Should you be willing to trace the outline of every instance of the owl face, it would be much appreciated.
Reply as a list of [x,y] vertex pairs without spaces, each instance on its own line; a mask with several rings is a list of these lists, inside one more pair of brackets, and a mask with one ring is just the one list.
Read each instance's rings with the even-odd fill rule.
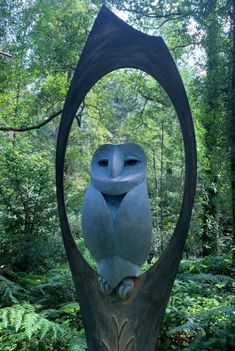
[[142,148],[138,145],[134,143],[128,143],[124,144],[106,144],[97,149],[92,159],[90,170],[91,180],[96,189],[105,194],[112,195],[118,195],[126,193],[139,184],[145,179],[147,167],[147,158]]

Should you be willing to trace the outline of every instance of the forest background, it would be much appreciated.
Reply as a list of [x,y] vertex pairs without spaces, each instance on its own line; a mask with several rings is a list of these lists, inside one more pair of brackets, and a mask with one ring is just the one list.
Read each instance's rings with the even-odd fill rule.
[[[235,186],[235,0],[213,0],[104,1],[78,0],[0,0],[0,9],[0,232],[0,350],[86,350],[84,332],[59,229],[55,189],[55,148],[60,115],[68,88],[85,41],[100,7],[104,3],[135,28],[152,35],[162,36],[166,42],[182,76],[191,105],[197,141],[198,165],[198,180],[196,197],[189,234],[183,258],[166,313],[158,350],[233,350],[235,346],[234,218]],[[87,95],[78,112],[70,136],[66,156],[65,175],[66,201],[70,225],[75,238],[84,256],[95,268],[95,263],[84,245],[80,225],[80,212],[85,189],[89,180],[89,163],[96,148],[103,143],[138,142],[144,149],[148,158],[148,184],[154,227],[154,238],[150,256],[144,269],[157,260],[173,232],[181,206],[184,178],[184,154],[180,127],[174,110],[168,98],[157,83],[143,72],[132,69],[123,69],[112,72],[100,80]]]

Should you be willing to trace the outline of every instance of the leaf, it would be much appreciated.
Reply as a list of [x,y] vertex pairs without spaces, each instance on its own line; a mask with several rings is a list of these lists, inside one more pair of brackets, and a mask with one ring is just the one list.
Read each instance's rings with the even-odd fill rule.
[[38,315],[34,313],[26,313],[24,316],[23,323],[23,327],[28,338],[30,340],[36,328],[35,328],[37,320],[38,320]]
[[79,336],[76,336],[72,337],[69,343],[68,347],[68,351],[83,351],[87,350],[87,345],[85,337],[83,338],[82,338]]
[[43,339],[46,335],[50,329],[51,328],[51,324],[50,323],[47,319],[43,318],[41,318],[38,323],[38,329],[40,332],[40,339]]
[[75,302],[71,302],[73,303],[67,303],[62,305],[59,310],[60,311],[67,313],[72,313],[79,312],[80,310],[80,308],[79,303]]
[[20,328],[22,323],[24,312],[25,311],[21,308],[17,308],[16,310],[15,317],[16,322],[15,325],[15,329],[17,333]]
[[3,309],[5,310],[1,311],[1,315],[0,316],[3,322],[4,327],[7,328],[8,324],[8,311],[7,309]]

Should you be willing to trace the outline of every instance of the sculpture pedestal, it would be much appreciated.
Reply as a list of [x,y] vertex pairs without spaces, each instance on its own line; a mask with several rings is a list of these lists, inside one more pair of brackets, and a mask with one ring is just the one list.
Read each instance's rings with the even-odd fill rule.
[[165,310],[181,257],[179,251],[175,250],[176,240],[180,247],[186,238],[186,235],[179,238],[173,237],[166,250],[155,265],[148,271],[135,280],[135,288],[133,294],[126,300],[119,298],[116,294],[109,296],[105,296],[99,289],[97,279],[97,273],[90,268],[79,252],[76,246],[69,248],[74,254],[69,256],[70,264],[73,268],[72,272],[79,301],[87,340],[88,350],[93,351],[99,350],[122,351],[156,351],[157,340],[164,315]]

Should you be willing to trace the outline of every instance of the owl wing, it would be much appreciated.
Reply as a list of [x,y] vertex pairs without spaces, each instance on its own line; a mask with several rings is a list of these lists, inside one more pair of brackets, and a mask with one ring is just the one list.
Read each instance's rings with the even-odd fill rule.
[[84,199],[82,210],[82,230],[85,241],[88,248],[94,257],[98,262],[104,258],[113,254],[113,223],[111,215],[103,196],[91,183],[86,192]]
[[116,251],[116,255],[137,265],[142,265],[147,258],[150,250],[152,235],[152,221],[149,200],[146,185],[146,181],[145,181],[128,192],[122,201],[117,214],[114,224],[114,246]]

